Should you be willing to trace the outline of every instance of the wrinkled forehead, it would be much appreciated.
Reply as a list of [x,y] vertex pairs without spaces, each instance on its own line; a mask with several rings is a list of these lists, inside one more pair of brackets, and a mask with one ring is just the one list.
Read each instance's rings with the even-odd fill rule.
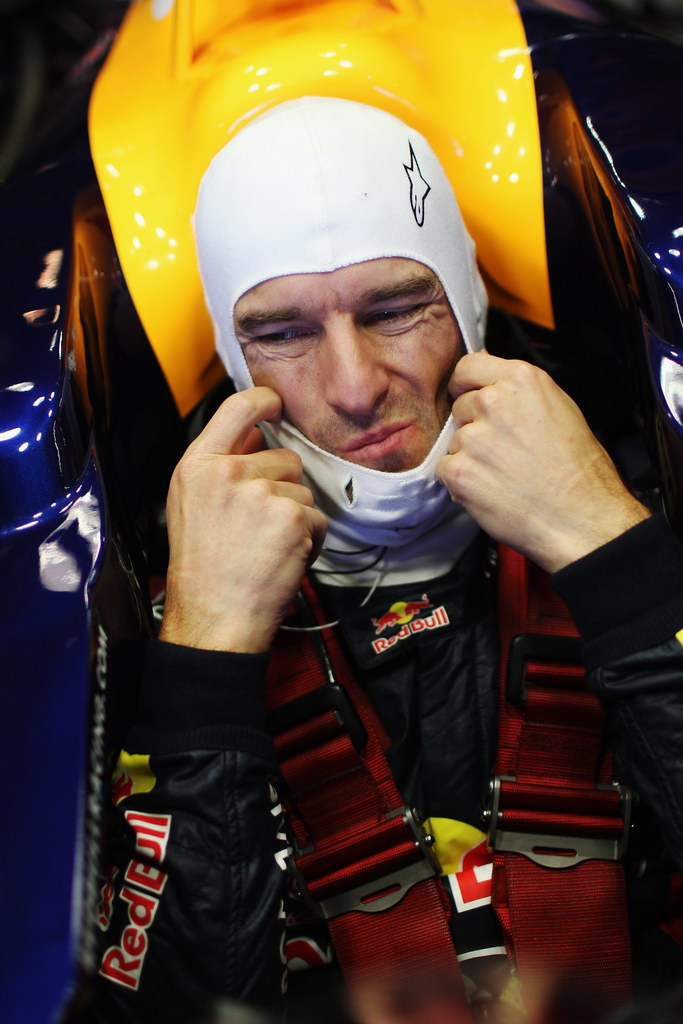
[[426,298],[442,292],[442,285],[437,275],[421,262],[403,257],[382,257],[325,272],[285,275],[259,283],[238,298],[234,308],[234,325],[237,332],[247,330],[261,322],[284,321],[299,318],[321,320],[331,312],[359,312],[368,307],[395,300]]

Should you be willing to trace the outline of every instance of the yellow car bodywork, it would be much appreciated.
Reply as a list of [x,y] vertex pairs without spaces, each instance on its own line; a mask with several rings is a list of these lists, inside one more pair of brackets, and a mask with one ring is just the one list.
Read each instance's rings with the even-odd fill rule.
[[[139,0],[128,12],[92,95],[89,128],[92,152],[122,268],[142,322],[182,415],[192,408],[221,376],[197,268],[191,222],[200,178],[214,154],[249,121],[273,105],[303,95],[335,96],[374,105],[392,113],[426,135],[450,176],[476,247],[492,304],[549,328],[553,326],[544,229],[541,156],[532,68],[522,23],[514,0],[297,0]],[[272,153],[273,161],[296,160],[296,153]]]

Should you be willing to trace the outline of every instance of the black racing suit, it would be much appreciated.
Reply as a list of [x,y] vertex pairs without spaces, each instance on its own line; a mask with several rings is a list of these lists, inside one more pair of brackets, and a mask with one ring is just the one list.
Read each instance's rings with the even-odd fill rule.
[[[229,998],[279,1010],[288,997],[299,1022],[315,1004],[316,977],[325,979],[325,1013],[313,1010],[311,1019],[336,1020],[330,1002],[332,966],[291,974],[294,996],[282,997],[286,983],[283,950],[284,835],[277,793],[278,771],[264,724],[264,683],[269,656],[203,652],[154,641],[149,646],[137,720],[128,734],[113,786],[114,809],[99,913],[102,967],[87,1019],[109,1021],[200,1021],[217,998]],[[671,911],[671,868],[683,869],[683,552],[662,519],[655,517],[554,576],[553,585],[569,605],[582,634],[590,685],[605,705],[616,754],[616,775],[638,789],[645,814],[633,844],[633,857],[648,864],[630,884],[636,972],[654,987],[683,975],[683,950],[659,924]],[[369,604],[359,609],[364,589],[319,587],[327,611],[336,619],[348,654],[391,739],[387,755],[406,803],[476,842],[495,750],[496,683],[495,560],[490,542],[480,536],[448,575],[432,581],[378,588]],[[405,634],[393,644],[377,644],[376,621],[396,602],[421,600],[448,613],[431,619],[435,627]],[[499,947],[502,941],[490,905],[454,913],[452,931],[458,954]],[[290,912],[294,966],[332,960],[323,925]]]

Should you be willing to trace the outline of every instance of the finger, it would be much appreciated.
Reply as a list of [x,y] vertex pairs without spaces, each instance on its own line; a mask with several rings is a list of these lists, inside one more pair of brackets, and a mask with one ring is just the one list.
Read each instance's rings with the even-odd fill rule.
[[255,387],[232,395],[224,401],[191,447],[195,453],[206,455],[229,454],[242,454],[247,444],[253,437],[253,431],[259,420],[274,421],[280,416],[282,408],[281,398],[269,387]]
[[313,545],[311,553],[307,561],[307,566],[310,567],[315,561],[319,555],[326,535],[328,523],[327,518],[324,514],[317,509],[313,508],[310,513],[311,534]]
[[[462,444],[461,429],[459,428],[454,434],[449,443],[448,450],[449,455],[458,453],[462,448]],[[447,459],[447,456],[442,457]]]
[[493,384],[509,375],[512,361],[495,356],[483,351],[465,354],[458,362],[449,383],[449,393],[455,398],[468,391],[476,390],[488,385]]
[[244,443],[242,449],[242,454],[250,454],[262,451],[267,447],[264,435],[261,430],[255,427],[251,432]]
[[314,501],[312,493],[308,487],[300,484],[289,482],[276,480],[272,482],[272,493],[280,497],[285,497],[294,500],[299,504],[307,508],[314,509]]
[[468,391],[459,395],[453,404],[451,414],[453,420],[458,428],[474,421],[476,415],[474,397],[479,393],[476,391]]
[[455,492],[454,465],[455,465],[453,454],[449,454],[441,457],[438,461],[435,468],[435,475],[437,479],[449,491],[451,498],[455,501],[459,500]]
[[267,449],[256,453],[235,457],[240,461],[244,478],[251,479],[263,478],[270,480],[279,480],[297,483],[301,482],[302,470],[301,458],[295,453],[287,449]]

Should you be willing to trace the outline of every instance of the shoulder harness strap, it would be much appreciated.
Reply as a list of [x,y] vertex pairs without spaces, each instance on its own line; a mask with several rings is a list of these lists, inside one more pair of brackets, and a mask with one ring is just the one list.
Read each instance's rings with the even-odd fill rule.
[[[448,923],[451,910],[439,876],[440,866],[416,811],[404,805],[384,753],[389,741],[363,691],[358,686],[332,630],[315,633],[281,633],[271,656],[267,694],[268,718],[285,784],[284,801],[297,848],[289,860],[300,892],[315,913],[327,919],[336,955],[351,990],[363,989],[413,992],[416,977],[427,987],[430,979],[454,1009],[448,1020],[464,1021],[465,994]],[[316,593],[305,579],[305,604],[318,622],[325,621]]]
[[572,988],[592,995],[595,1009],[623,1004],[630,996],[631,964],[622,857],[630,820],[630,791],[612,781],[612,759],[603,742],[604,716],[597,698],[587,691],[578,635],[566,606],[549,587],[546,574],[511,549],[501,546],[499,598],[500,662],[499,745],[492,790],[490,845],[494,848],[493,903],[504,930],[508,952],[518,966],[523,984],[544,991]]

